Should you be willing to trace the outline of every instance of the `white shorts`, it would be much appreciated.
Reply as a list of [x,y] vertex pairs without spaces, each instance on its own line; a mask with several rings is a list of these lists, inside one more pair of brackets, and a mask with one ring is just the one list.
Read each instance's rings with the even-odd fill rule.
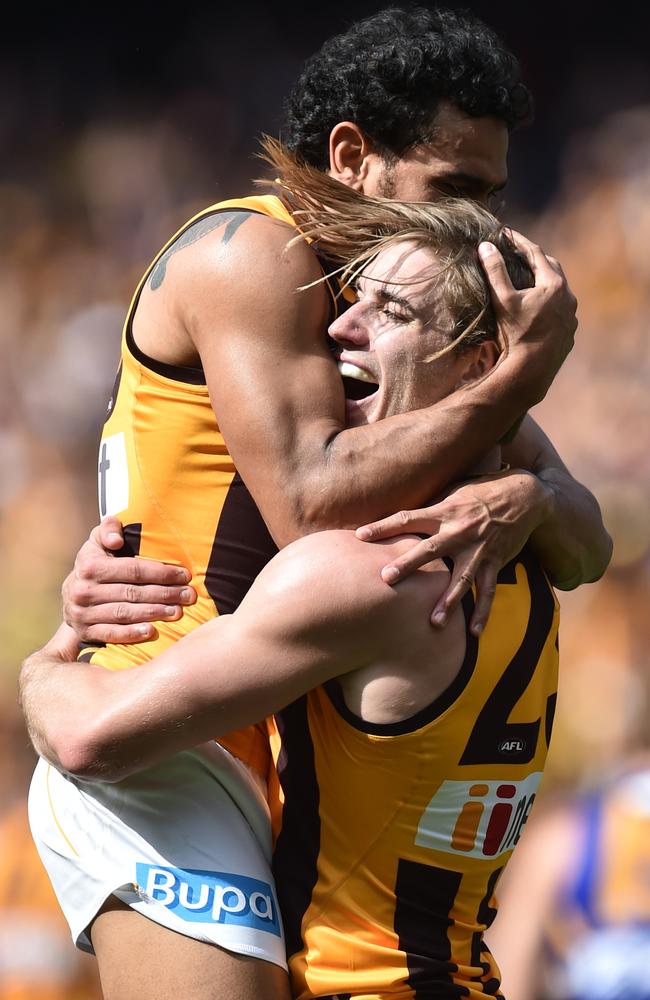
[[118,783],[84,782],[63,774],[41,759],[32,778],[29,797],[29,817],[33,837],[78,948],[93,952],[86,929],[111,894],[148,918],[186,936],[287,968],[282,926],[270,867],[271,833],[268,805],[258,782],[248,768],[217,743],[211,743],[183,753]]

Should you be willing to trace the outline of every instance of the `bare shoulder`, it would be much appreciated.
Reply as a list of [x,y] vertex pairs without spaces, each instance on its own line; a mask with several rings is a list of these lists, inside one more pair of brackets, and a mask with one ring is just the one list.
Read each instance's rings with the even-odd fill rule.
[[174,364],[192,364],[219,340],[214,335],[227,326],[231,341],[242,333],[248,340],[251,331],[280,338],[283,333],[308,330],[310,335],[327,315],[327,293],[321,284],[303,292],[298,291],[302,286],[310,285],[323,275],[313,250],[305,242],[292,243],[297,230],[285,222],[256,212],[237,208],[203,216],[187,227],[159,258],[143,287],[134,319],[133,330],[138,346],[152,356]]
[[395,586],[388,586],[381,578],[381,568],[420,540],[414,536],[403,536],[381,542],[363,542],[351,530],[333,529],[304,536],[282,550],[265,569],[261,577],[268,592],[287,598],[291,593],[320,614],[334,617],[341,622],[349,618],[356,619],[362,614],[386,623],[395,615],[403,616],[406,609],[417,615],[422,607],[427,618],[436,600],[448,585],[450,571],[439,561],[416,572]]
[[315,254],[304,241],[292,242],[296,235],[296,229],[282,220],[244,209],[231,209],[199,219],[185,230],[177,240],[167,249],[152,272],[148,284],[152,292],[160,289],[166,279],[176,284],[178,293],[182,294],[185,290],[208,289],[212,283],[236,281],[248,285],[253,282],[259,287],[272,274],[275,281],[291,283],[292,290],[319,277],[321,272]]

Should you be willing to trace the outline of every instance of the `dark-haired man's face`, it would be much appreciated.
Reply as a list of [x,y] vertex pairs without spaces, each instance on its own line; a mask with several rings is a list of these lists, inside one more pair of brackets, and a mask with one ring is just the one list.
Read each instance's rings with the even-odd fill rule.
[[413,148],[395,161],[376,156],[363,185],[363,194],[415,201],[433,201],[445,196],[463,196],[487,205],[507,181],[508,130],[504,122],[494,117],[473,118],[467,115],[450,102],[444,101],[434,121],[435,137],[432,142]]

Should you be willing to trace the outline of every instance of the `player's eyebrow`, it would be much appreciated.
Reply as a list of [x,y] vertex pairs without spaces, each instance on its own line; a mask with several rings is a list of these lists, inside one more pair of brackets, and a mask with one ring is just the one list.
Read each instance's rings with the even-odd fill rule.
[[407,298],[392,291],[392,287],[388,285],[382,285],[377,291],[378,297],[384,302],[389,302],[398,305],[413,315],[416,313],[411,303]]

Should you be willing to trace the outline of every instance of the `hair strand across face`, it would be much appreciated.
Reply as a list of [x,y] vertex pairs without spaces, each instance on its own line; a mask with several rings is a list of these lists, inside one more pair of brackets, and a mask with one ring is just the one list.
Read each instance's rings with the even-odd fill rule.
[[385,249],[404,243],[432,251],[438,264],[430,276],[439,301],[451,318],[450,343],[443,352],[497,337],[496,322],[487,281],[478,256],[478,245],[485,241],[493,243],[500,251],[515,288],[531,287],[533,277],[527,262],[506,234],[502,225],[487,209],[475,202],[459,198],[428,202],[405,202],[364,195],[299,160],[277,140],[266,137],[262,140],[263,158],[274,168],[284,198],[300,232],[290,243],[303,239],[310,241],[316,251],[332,265],[330,273],[338,275],[343,284],[353,284],[369,262]]

